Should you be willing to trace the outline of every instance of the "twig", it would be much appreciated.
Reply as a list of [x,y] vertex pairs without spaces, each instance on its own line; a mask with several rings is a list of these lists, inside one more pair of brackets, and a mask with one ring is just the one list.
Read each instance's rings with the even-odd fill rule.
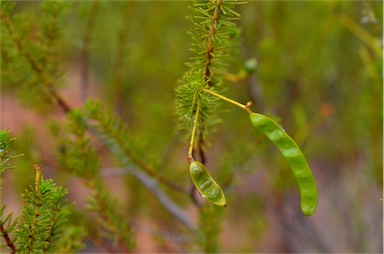
[[208,86],[212,86],[210,79],[211,74],[210,70],[210,66],[212,61],[214,48],[214,37],[216,33],[216,29],[217,21],[219,20],[221,11],[222,0],[217,0],[217,5],[214,11],[214,14],[212,18],[210,33],[210,38],[207,45],[207,50],[206,55],[207,61],[205,67],[205,74],[204,72],[205,79],[208,83]]
[[90,12],[86,26],[83,39],[83,45],[81,53],[81,61],[80,59],[81,67],[81,100],[84,102],[86,99],[88,94],[89,82],[89,75],[88,71],[89,67],[89,53],[91,42],[92,34],[94,29],[96,18],[98,11],[99,7],[99,3],[98,1],[94,1],[91,9]]
[[249,109],[252,104],[253,103],[249,102],[248,103],[244,105],[238,102],[224,96],[207,89],[205,89],[201,90],[210,94],[226,101],[247,111],[249,112],[251,110]]
[[0,226],[0,230],[2,235],[6,242],[8,247],[11,249],[11,253],[13,254],[17,252],[16,248],[13,243],[4,227],[2,223]]
[[135,167],[131,166],[132,167],[121,169],[124,171],[132,174],[157,197],[159,201],[164,207],[167,210],[172,214],[190,229],[194,230],[198,227],[196,225],[185,212],[168,197],[162,190],[159,186],[157,181],[141,170]]
[[125,8],[123,12],[121,23],[121,27],[119,29],[117,36],[117,40],[113,63],[113,79],[112,84],[114,88],[115,111],[116,111],[118,115],[122,115],[123,111],[123,106],[124,100],[122,96],[123,94],[123,84],[124,72],[126,71],[125,60],[126,55],[127,33],[129,29],[131,15],[135,7],[136,3],[129,1],[125,3]]
[[0,19],[2,20],[5,27],[11,39],[12,39],[16,46],[19,52],[25,59],[29,64],[32,70],[34,70],[41,80],[43,84],[47,87],[51,95],[56,101],[59,106],[60,106],[64,113],[68,113],[71,109],[71,108],[68,104],[57,92],[53,86],[52,80],[50,79],[45,75],[43,67],[36,62],[35,61],[24,48],[19,39],[15,35],[10,23],[6,16],[1,12],[0,13]]
[[187,158],[189,162],[193,161],[193,150],[194,144],[196,133],[198,120],[199,116],[200,108],[198,102],[197,104],[195,116],[194,123],[193,122],[193,127],[191,135],[190,145],[189,147],[188,154]]
[[[203,147],[204,143],[203,134],[203,132],[201,129],[200,133],[198,145],[198,149],[200,160],[201,163],[205,165],[207,160],[206,157]],[[202,129],[202,127],[200,128]]]

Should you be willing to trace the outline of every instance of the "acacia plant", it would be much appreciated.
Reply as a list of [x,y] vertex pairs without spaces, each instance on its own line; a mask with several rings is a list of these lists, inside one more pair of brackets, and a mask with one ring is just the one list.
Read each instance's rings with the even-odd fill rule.
[[[146,154],[137,148],[128,124],[100,101],[90,99],[79,107],[71,107],[60,91],[65,80],[64,69],[60,61],[62,56],[60,52],[65,36],[63,23],[76,4],[71,2],[51,1],[41,1],[40,6],[41,19],[38,24],[28,23],[28,17],[15,10],[15,2],[5,0],[1,5],[1,32],[2,38],[1,55],[2,81],[10,85],[17,85],[23,103],[52,114],[61,114],[52,109],[59,108],[66,116],[65,124],[52,124],[51,131],[56,142],[56,169],[64,174],[76,176],[89,191],[85,209],[69,205],[64,198],[68,190],[55,185],[52,180],[44,180],[41,176],[40,166],[36,166],[36,178],[34,187],[23,195],[26,205],[21,215],[15,220],[1,212],[1,227],[4,247],[14,253],[72,252],[84,247],[83,242],[87,239],[104,251],[113,252],[133,252],[137,248],[135,213],[135,204],[121,205],[105,181],[104,161],[106,157],[118,165],[120,174],[132,174],[136,180],[127,189],[134,192],[143,187],[149,191],[160,206],[171,215],[167,220],[179,223],[173,229],[185,234],[190,240],[182,248],[195,250],[199,248],[207,253],[219,251],[221,227],[225,206],[231,210],[231,204],[227,202],[226,196],[230,195],[231,183],[223,184],[219,178],[216,182],[207,168],[207,150],[211,134],[218,125],[221,101],[228,102],[245,110],[249,115],[251,123],[257,130],[266,135],[280,151],[292,170],[300,191],[302,212],[308,216],[314,214],[317,204],[317,191],[313,175],[299,147],[277,122],[266,116],[251,111],[252,101],[243,104],[225,96],[225,83],[229,80],[241,79],[253,72],[255,67],[253,60],[249,61],[240,76],[228,75],[231,58],[237,47],[240,31],[237,23],[241,17],[236,8],[247,3],[235,0],[194,1],[191,5],[193,27],[190,32],[192,56],[187,64],[189,69],[179,81],[176,90],[176,110],[179,120],[179,131],[185,135],[189,146],[186,156],[190,172],[184,171],[183,179],[191,178],[193,184],[190,189],[174,182],[171,176],[162,175],[162,164],[149,161]],[[88,89],[88,60],[93,28],[101,3],[95,2],[89,6],[88,20],[82,43],[82,92]],[[13,157],[6,156],[11,139],[7,139],[9,132],[3,131],[1,135],[1,170],[8,168],[8,160]],[[123,76],[118,59],[114,65],[114,83],[116,89],[121,90]],[[186,199],[200,212],[197,224],[186,210]],[[136,2],[127,2],[124,23],[130,21],[130,15],[136,6]],[[116,52],[124,52],[124,33],[120,33]],[[180,203],[176,200],[175,193],[180,193],[184,198]],[[198,199],[197,192],[211,202]]]
[[[208,127],[215,118],[213,115],[217,106],[217,98],[224,100],[245,110],[249,113],[252,124],[269,138],[281,152],[288,162],[293,172],[299,187],[301,196],[301,207],[304,214],[309,216],[313,214],[317,205],[317,191],[312,173],[301,151],[294,141],[285,132],[281,126],[271,119],[261,114],[253,113],[250,109],[252,101],[244,105],[221,95],[216,91],[221,89],[223,75],[226,71],[226,62],[229,55],[232,41],[230,37],[233,33],[238,33],[236,24],[232,22],[240,17],[233,7],[244,2],[232,1],[218,1],[214,2],[194,4],[197,16],[194,16],[195,28],[191,33],[194,42],[192,51],[196,53],[189,65],[192,69],[185,74],[177,91],[178,99],[177,105],[179,116],[186,129],[191,129],[188,157],[190,163],[190,173],[194,184],[201,194],[214,204],[226,206],[225,197],[219,185],[214,181],[204,165],[206,159],[203,145],[208,135]],[[195,162],[193,154],[196,142],[202,164]],[[212,15],[207,15],[210,11]]]

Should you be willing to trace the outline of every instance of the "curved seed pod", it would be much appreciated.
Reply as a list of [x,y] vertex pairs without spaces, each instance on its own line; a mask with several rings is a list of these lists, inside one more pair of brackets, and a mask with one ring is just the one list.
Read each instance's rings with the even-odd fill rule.
[[226,205],[226,201],[224,193],[219,185],[215,181],[210,174],[206,167],[201,163],[196,161],[192,161],[189,168],[190,170],[190,175],[193,182],[195,186],[202,196],[209,201],[215,205],[224,206]]
[[300,149],[290,136],[282,129],[282,127],[273,120],[263,115],[255,113],[250,113],[250,119],[254,127],[264,133],[274,144],[278,148],[289,164],[293,172],[299,188],[301,199],[301,211],[307,216],[312,215],[315,211],[317,206],[318,196],[315,181],[312,173]]

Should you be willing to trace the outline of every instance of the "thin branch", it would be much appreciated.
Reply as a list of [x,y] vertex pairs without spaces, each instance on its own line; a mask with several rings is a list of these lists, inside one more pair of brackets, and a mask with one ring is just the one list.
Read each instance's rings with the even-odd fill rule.
[[114,89],[115,110],[118,115],[122,115],[123,111],[123,106],[124,100],[122,96],[123,92],[124,73],[126,70],[127,66],[125,66],[125,58],[127,54],[126,52],[127,36],[127,32],[129,29],[129,25],[131,24],[130,19],[133,11],[136,4],[135,2],[126,2],[124,12],[122,16],[121,25],[118,32],[117,37],[116,49],[114,54],[113,67],[113,79],[112,84]]
[[7,232],[2,223],[0,226],[0,230],[2,235],[6,242],[8,247],[11,249],[11,253],[13,254],[17,251],[15,246],[14,245]]
[[[200,133],[198,145],[198,149],[200,160],[201,163],[205,165],[207,160],[206,157],[203,146],[204,146],[203,132],[201,129]],[[203,127],[199,128],[202,129],[202,128]]]
[[134,165],[135,165],[139,168],[144,172],[154,179],[165,185],[169,188],[175,190],[180,193],[187,194],[188,196],[188,193],[184,188],[173,182],[156,173],[159,170],[154,170],[151,166],[147,164],[139,157],[135,156],[131,151],[127,149],[123,149],[126,154],[130,159]]
[[156,174],[154,169],[153,169],[147,164],[146,163],[135,156],[129,151],[126,150],[128,149],[124,149],[125,152],[129,158],[130,158],[134,165],[135,165],[148,175],[171,189],[175,190],[180,193],[187,194],[189,193],[182,187],[172,182],[160,175]]
[[217,5],[214,11],[214,13],[212,19],[211,26],[209,34],[209,39],[207,44],[207,48],[206,57],[207,61],[205,65],[205,71],[204,73],[205,79],[208,83],[208,86],[212,86],[210,79],[211,74],[210,69],[211,64],[213,56],[214,46],[214,38],[216,33],[216,29],[217,23],[220,17],[221,6],[222,4],[222,0],[217,0]]
[[105,243],[105,242],[100,239],[93,236],[93,235],[90,234],[87,236],[90,241],[101,250],[107,253],[116,253],[116,252],[110,245]]
[[248,103],[244,105],[227,97],[224,96],[210,90],[206,89],[203,89],[201,90],[210,94],[228,102],[245,110],[249,112],[250,112],[250,109],[249,109],[252,104],[253,103],[249,102]]
[[[94,193],[94,197],[99,206],[98,213],[101,219],[105,222],[107,226],[105,228],[111,232],[112,234],[119,235],[118,239],[119,247],[121,247],[125,252],[129,252],[130,251],[129,246],[128,247],[122,238],[120,232],[118,232],[118,228],[114,222],[114,221],[110,218],[119,216],[117,217],[123,218],[122,214],[117,214],[113,206],[112,210],[108,209],[108,205],[105,201],[105,199],[101,189],[105,189],[103,182],[102,182],[100,177],[98,177],[86,183],[90,188],[94,190],[95,194]],[[118,246],[112,246],[113,250],[112,252],[115,253],[120,252],[115,248]]]
[[[185,212],[168,197],[162,190],[159,186],[157,181],[141,170],[133,166],[127,168],[121,169],[121,171],[130,173],[132,174],[157,197],[159,201],[163,206],[166,209],[190,229],[194,230],[198,227],[196,225]],[[104,175],[107,173],[103,172],[102,174]],[[112,173],[108,173],[108,175],[110,174]]]
[[89,65],[89,54],[91,42],[92,35],[94,28],[97,15],[99,8],[99,3],[98,1],[94,1],[89,15],[84,34],[83,41],[83,47],[81,53],[81,61],[80,59],[81,67],[81,100],[84,102],[86,99],[88,94],[89,82],[89,71],[88,73]]
[[59,106],[60,106],[64,113],[67,113],[71,111],[71,108],[65,100],[58,94],[56,90],[53,86],[52,80],[48,77],[45,75],[43,67],[34,61],[27,51],[26,51],[21,43],[21,42],[16,36],[7,17],[1,12],[0,13],[0,19],[2,20],[5,27],[11,39],[12,39],[16,46],[19,52],[25,59],[29,64],[32,70],[34,70],[41,80],[43,84],[47,87],[51,95],[56,101]]
[[196,134],[197,126],[199,115],[200,110],[198,102],[197,104],[195,116],[192,132],[191,137],[190,144],[188,152],[188,156],[187,158],[189,162],[193,161],[193,156],[192,156],[194,144]]
[[196,196],[198,195],[196,195],[197,193],[196,188],[194,184],[192,184],[190,188],[190,192],[189,193],[190,197],[194,204],[198,207],[202,206],[201,205],[199,201]]

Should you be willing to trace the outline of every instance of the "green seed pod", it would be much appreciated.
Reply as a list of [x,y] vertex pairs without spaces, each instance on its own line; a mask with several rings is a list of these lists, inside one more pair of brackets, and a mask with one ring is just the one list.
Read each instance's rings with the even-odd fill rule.
[[312,215],[316,209],[318,200],[318,196],[315,181],[312,173],[300,149],[290,136],[284,131],[280,125],[273,120],[263,115],[255,113],[250,113],[250,118],[253,126],[265,134],[274,144],[278,148],[289,164],[293,172],[299,188],[301,199],[301,211],[307,216]]
[[224,193],[219,185],[215,181],[210,174],[206,167],[201,163],[193,160],[190,164],[190,175],[193,182],[195,186],[202,196],[215,205],[224,206],[226,205],[226,201]]

